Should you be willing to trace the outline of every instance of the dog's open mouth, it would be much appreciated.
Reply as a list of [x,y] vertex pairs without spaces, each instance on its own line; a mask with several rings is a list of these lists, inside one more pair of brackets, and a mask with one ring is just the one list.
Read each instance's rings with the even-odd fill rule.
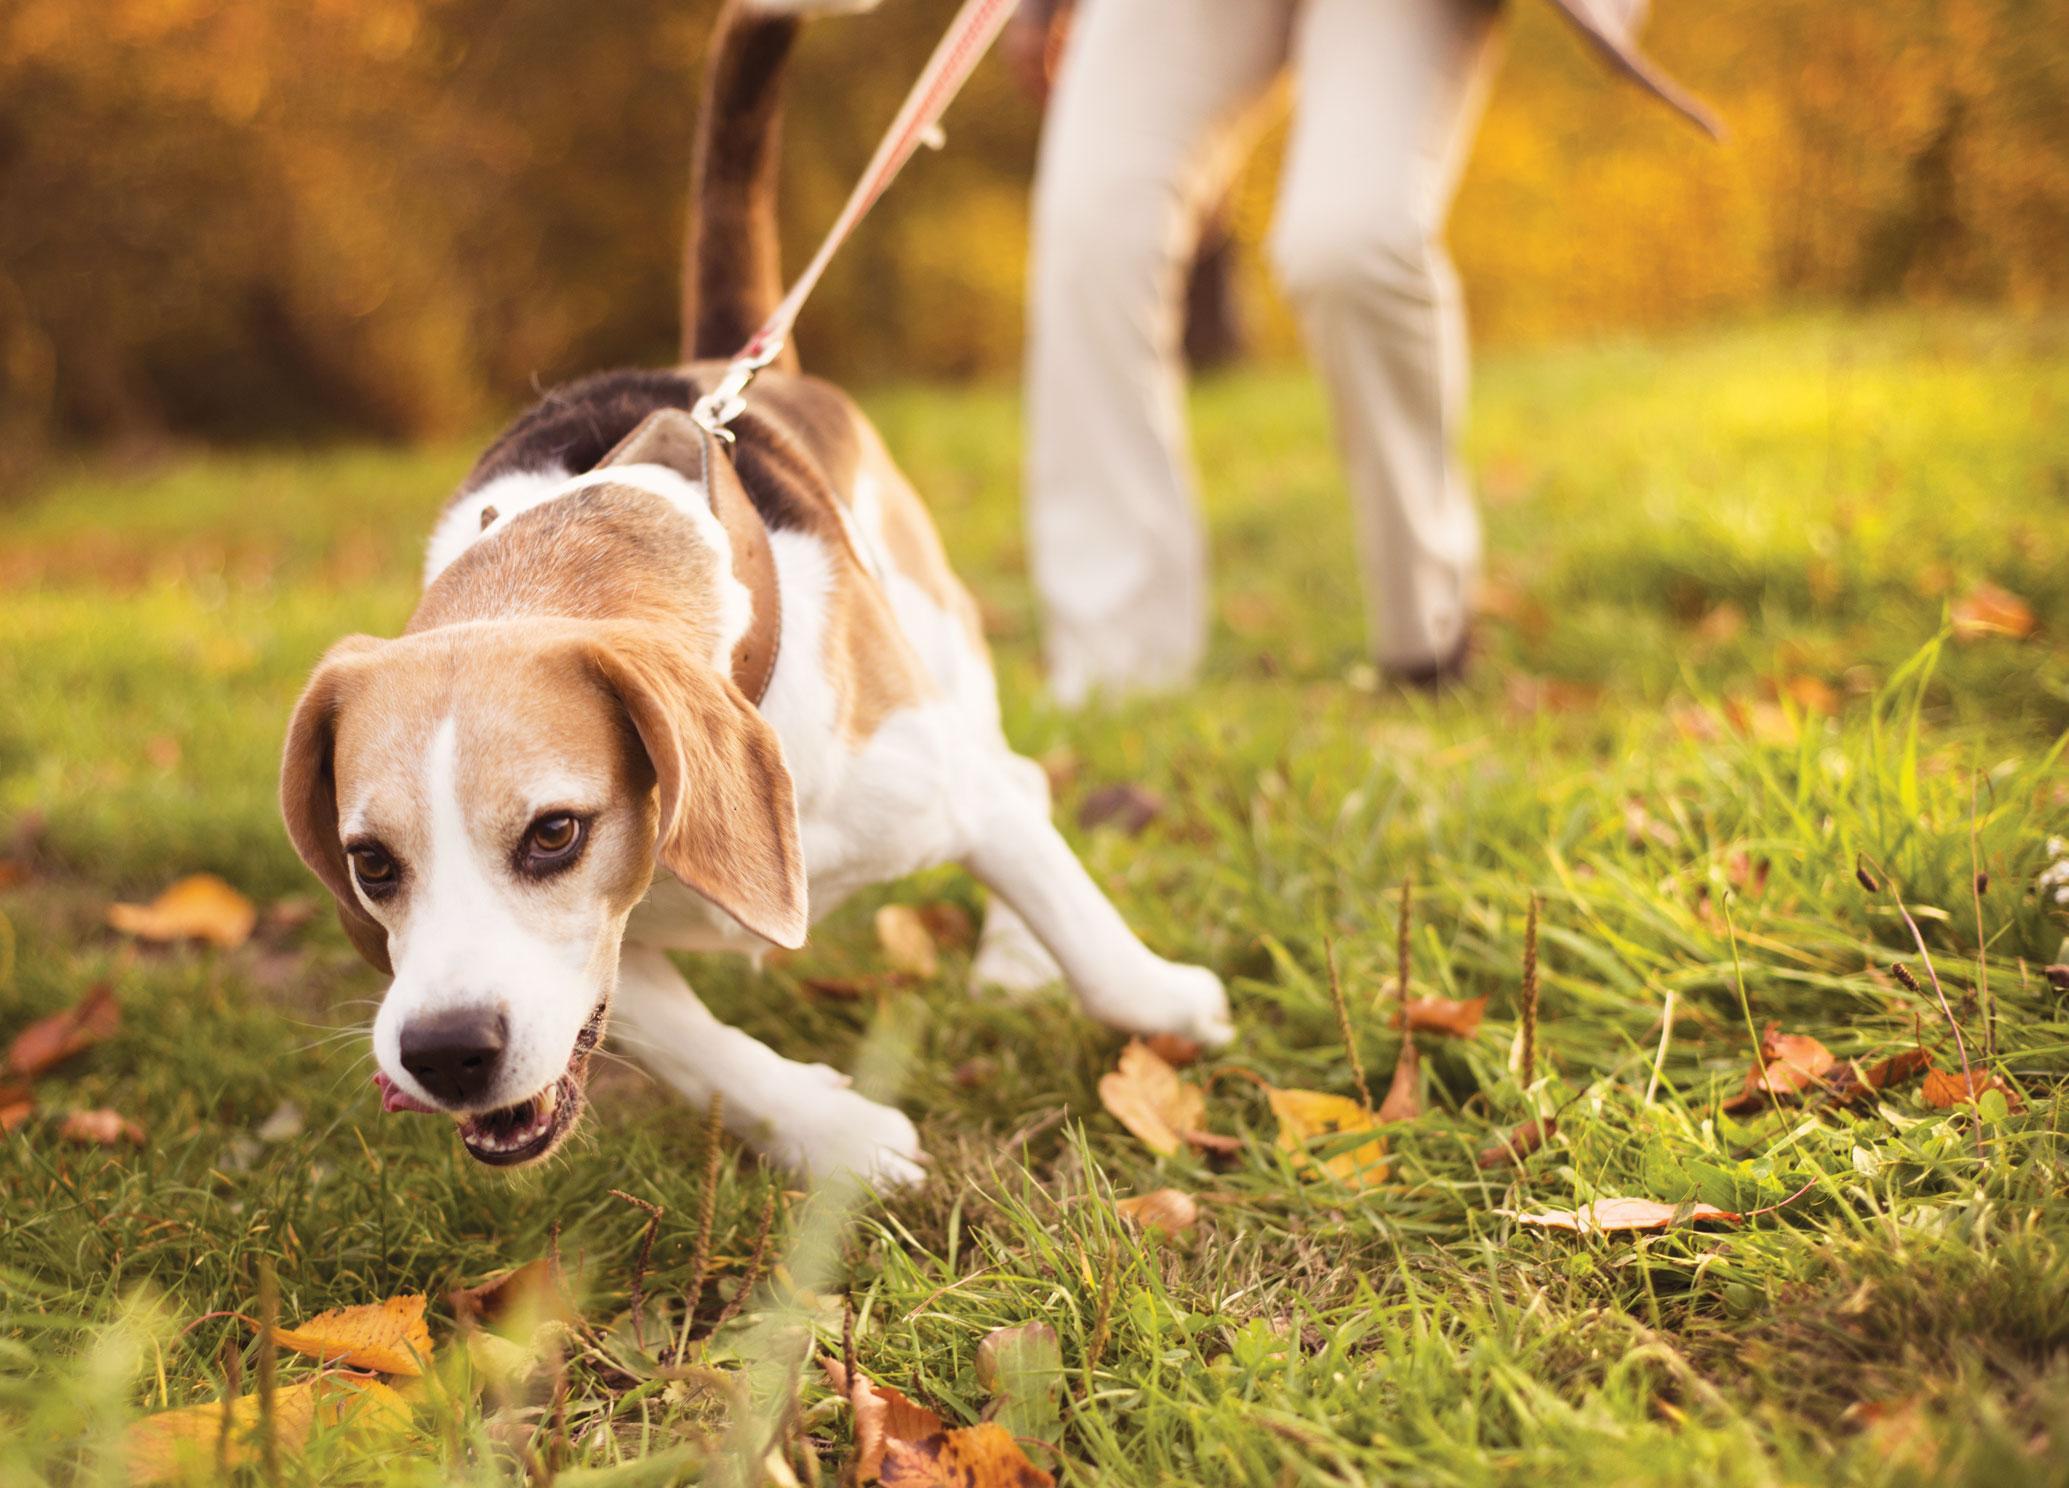
[[[483,1113],[444,1112],[456,1123],[464,1147],[473,1158],[491,1166],[514,1166],[541,1159],[553,1151],[576,1126],[584,1107],[584,1086],[589,1058],[599,1043],[607,1020],[607,1002],[600,1002],[579,1032],[565,1072],[549,1086],[524,1101]],[[383,1072],[374,1076],[385,1110],[440,1112],[441,1108],[429,1106],[398,1088]]]

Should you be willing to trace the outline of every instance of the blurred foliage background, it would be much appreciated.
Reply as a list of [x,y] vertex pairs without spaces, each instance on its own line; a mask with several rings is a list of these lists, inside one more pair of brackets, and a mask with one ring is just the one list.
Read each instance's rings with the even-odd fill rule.
[[[0,11],[0,446],[14,453],[91,440],[424,437],[477,428],[545,383],[598,366],[669,359],[697,65],[717,0],[96,0],[10,0]],[[1543,6],[1511,0],[1510,53],[1451,234],[1482,340],[1508,343],[1725,318],[1784,304],[1951,299],[2023,309],[2069,298],[2069,35],[2058,0],[1886,0],[1870,7],[1783,0],[1659,0],[1647,40],[1660,59],[1724,111],[1734,137],[1714,147],[1602,71]],[[950,150],[919,162],[837,264],[803,326],[809,363],[848,380],[1008,373],[1018,360],[1026,187],[1039,115],[994,61],[950,114]],[[951,0],[891,0],[877,15],[813,28],[792,94],[784,204],[790,253],[809,251],[951,8]],[[1232,201],[1237,242],[1254,247],[1267,225],[1276,152],[1269,134]],[[1293,344],[1253,251],[1243,251],[1242,283],[1258,345],[1270,352]]]

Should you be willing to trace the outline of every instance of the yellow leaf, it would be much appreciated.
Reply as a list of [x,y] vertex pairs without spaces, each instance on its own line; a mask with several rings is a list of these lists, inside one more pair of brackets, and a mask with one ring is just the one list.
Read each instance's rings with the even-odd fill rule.
[[[261,1453],[254,1434],[259,1421],[259,1397],[253,1393],[228,1403],[229,1431],[224,1440],[224,1403],[212,1402],[155,1414],[133,1423],[125,1433],[121,1450],[129,1477],[136,1485],[162,1482],[203,1467],[213,1467],[219,1440],[223,1444],[226,1467],[256,1461]],[[300,1452],[317,1425],[398,1434],[410,1425],[410,1408],[399,1394],[375,1379],[344,1376],[326,1376],[277,1389],[274,1396],[274,1437],[283,1452]]]
[[1515,1216],[1520,1224],[1585,1233],[1620,1231],[1663,1230],[1679,1216],[1687,1222],[1706,1221],[1737,1223],[1743,1216],[1703,1203],[1679,1205],[1644,1199],[1611,1198],[1598,1200],[1583,1209],[1523,1213]]
[[1296,1170],[1307,1172],[1324,1171],[1349,1186],[1366,1189],[1383,1181],[1387,1174],[1385,1140],[1379,1136],[1348,1151],[1337,1152],[1318,1163],[1308,1150],[1309,1144],[1319,1138],[1376,1130],[1376,1115],[1358,1102],[1342,1096],[1302,1090],[1267,1089],[1268,1101],[1279,1124],[1277,1145],[1289,1155]]
[[296,1329],[274,1329],[277,1345],[331,1363],[338,1363],[382,1373],[415,1376],[421,1374],[433,1351],[425,1317],[425,1298],[420,1294],[407,1294],[378,1303],[325,1311]]
[[1101,1078],[1098,1088],[1101,1102],[1118,1121],[1154,1152],[1167,1156],[1177,1154],[1188,1133],[1203,1126],[1206,1099],[1199,1088],[1187,1081],[1140,1040],[1131,1040],[1121,1053],[1116,1069]]
[[1198,1221],[1198,1203],[1184,1191],[1167,1187],[1116,1202],[1116,1210],[1125,1217],[1166,1234],[1178,1234],[1190,1228]]
[[917,1441],[892,1439],[887,1442],[880,1479],[887,1488],[1053,1488],[1054,1477],[1032,1464],[1011,1434],[993,1422],[934,1434]]
[[932,978],[938,974],[938,959],[934,941],[920,913],[910,906],[893,904],[879,908],[875,916],[875,929],[879,943],[889,964],[896,970],[923,978]]
[[148,905],[113,903],[106,912],[109,925],[119,932],[155,942],[202,940],[228,950],[241,945],[251,936],[257,917],[254,905],[221,878],[203,873],[179,879]]

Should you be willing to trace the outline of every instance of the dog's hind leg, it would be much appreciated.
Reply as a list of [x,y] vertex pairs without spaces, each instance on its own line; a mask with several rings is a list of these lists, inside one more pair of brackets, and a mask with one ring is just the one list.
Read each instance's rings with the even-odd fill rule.
[[[1064,980],[1064,972],[1038,936],[1002,894],[993,893],[987,905],[978,946],[970,968],[970,990],[974,995],[993,989],[1014,996],[1025,996]],[[1001,761],[1002,773],[1046,819],[1050,811],[1049,779],[1038,763],[1020,756],[1006,754]]]
[[1086,1014],[1110,1026],[1137,1033],[1173,1033],[1216,1047],[1234,1037],[1221,979],[1205,968],[1166,961],[1144,946],[1084,868],[1047,815],[1030,800],[1024,786],[1002,773],[986,782],[985,806],[964,865],[1012,908],[1054,956]]
[[693,1103],[707,1103],[714,1093],[722,1097],[726,1128],[762,1154],[796,1171],[823,1178],[845,1169],[884,1189],[914,1185],[923,1179],[925,1158],[916,1129],[905,1113],[867,1099],[850,1088],[847,1077],[827,1066],[794,1062],[711,1015],[667,956],[655,948],[628,945],[622,950],[613,1025],[632,1055]]

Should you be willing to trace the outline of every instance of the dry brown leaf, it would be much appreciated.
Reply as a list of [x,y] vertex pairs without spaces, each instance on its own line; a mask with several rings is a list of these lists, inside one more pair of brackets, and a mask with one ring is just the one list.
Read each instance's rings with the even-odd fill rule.
[[1819,716],[1834,716],[1840,711],[1841,694],[1822,678],[1806,674],[1790,677],[1780,691],[1806,713]]
[[1502,1140],[1485,1148],[1477,1155],[1476,1165],[1483,1170],[1508,1165],[1518,1165],[1542,1146],[1558,1130],[1555,1118],[1522,1122],[1512,1128]]
[[1388,1091],[1378,1110],[1378,1119],[1383,1122],[1394,1122],[1414,1119],[1422,1114],[1419,1072],[1420,1056],[1412,1034],[1405,1035],[1396,1063]]
[[73,1110],[64,1118],[58,1133],[61,1139],[81,1144],[111,1146],[122,1144],[142,1145],[146,1134],[141,1125],[108,1108]]
[[2036,626],[2034,612],[2022,598],[1997,585],[1984,580],[1976,584],[1952,606],[1951,615],[1955,638],[1964,641],[1973,641],[1994,636],[2022,639],[2032,634]]
[[935,901],[917,907],[917,912],[924,926],[937,946],[960,950],[969,948],[976,941],[976,925],[967,909],[959,903],[952,901]]
[[1602,700],[1602,690],[1599,686],[1556,677],[1535,677],[1519,672],[1512,672],[1504,683],[1504,700],[1507,714],[1511,721],[1522,722],[1540,714],[1569,714],[1595,711]]
[[31,875],[27,863],[12,858],[0,857],[0,891],[17,887],[27,882]]
[[92,987],[77,1005],[32,1023],[13,1039],[6,1059],[10,1074],[32,1080],[58,1063],[112,1036],[119,1026],[121,1015],[110,984],[100,983]]
[[911,1440],[893,1438],[888,1441],[881,1469],[881,1482],[888,1488],[1053,1488],[1053,1476],[1032,1464],[1008,1430],[991,1422]]
[[1932,1067],[1933,1059],[1929,1051],[1921,1047],[1899,1052],[1863,1069],[1856,1061],[1844,1061],[1826,1078],[1831,1100],[1841,1103],[1858,1103],[1881,1091],[1902,1083]]
[[823,1357],[819,1360],[831,1387],[847,1400],[853,1413],[853,1431],[857,1453],[855,1482],[868,1483],[877,1479],[889,1440],[921,1440],[944,1432],[945,1421],[934,1411],[913,1401],[896,1388],[873,1381],[858,1370],[852,1383],[841,1361]]
[[1612,1198],[1598,1200],[1581,1210],[1536,1211],[1516,1215],[1519,1224],[1583,1233],[1664,1230],[1679,1216],[1684,1222],[1710,1221],[1736,1224],[1743,1216],[1736,1212],[1723,1210],[1707,1204],[1674,1205],[1646,1199]]
[[1408,999],[1394,1014],[1392,1026],[1415,1032],[1429,1032],[1464,1038],[1475,1037],[1483,1018],[1487,1000],[1486,996],[1462,1000],[1431,996]]
[[1993,1089],[2003,1093],[2009,1111],[2023,1110],[2023,1097],[2016,1087],[1983,1067],[1972,1067],[1965,1073],[1958,1070],[1931,1070],[1925,1076],[1921,1094],[1926,1105],[1935,1109],[1947,1109],[1976,1101]]
[[1199,1212],[1197,1201],[1184,1191],[1166,1187],[1145,1194],[1117,1201],[1116,1210],[1124,1217],[1167,1235],[1181,1233],[1197,1223]]
[[910,906],[893,904],[880,907],[876,913],[874,923],[878,941],[887,961],[895,970],[925,979],[938,975],[939,963],[934,941],[919,913]]
[[1387,1174],[1385,1139],[1379,1135],[1349,1151],[1339,1151],[1319,1162],[1307,1149],[1314,1139],[1376,1130],[1377,1115],[1356,1101],[1327,1093],[1267,1087],[1267,1100],[1278,1122],[1277,1146],[1288,1154],[1295,1170],[1311,1173],[1322,1170],[1351,1187],[1369,1188],[1383,1181]]
[[33,1098],[24,1088],[11,1087],[5,1098],[0,1098],[0,1135],[11,1133],[31,1118],[35,1110]]
[[452,1290],[447,1296],[455,1316],[462,1324],[498,1325],[506,1319],[534,1322],[551,1321],[574,1323],[579,1317],[559,1269],[550,1258],[541,1258],[494,1275],[474,1286]]
[[1148,1036],[1144,1041],[1149,1048],[1168,1064],[1176,1068],[1184,1067],[1197,1062],[1203,1051],[1203,1046],[1195,1041],[1176,1034],[1160,1033]]
[[179,879],[147,905],[119,903],[108,906],[107,921],[116,931],[154,942],[203,941],[228,950],[241,945],[250,937],[258,919],[252,902],[219,877],[204,872]]
[[1130,836],[1138,836],[1163,813],[1165,806],[1162,796],[1149,788],[1131,783],[1119,783],[1098,788],[1089,793],[1081,804],[1078,814],[1079,826],[1087,832],[1109,824]]
[[274,1329],[273,1339],[281,1347],[331,1363],[396,1375],[419,1376],[431,1358],[432,1346],[425,1318],[425,1297],[420,1294],[405,1294],[381,1302],[325,1311],[295,1329]]
[[1773,1098],[1790,1098],[1821,1083],[1838,1061],[1819,1041],[1806,1035],[1780,1034],[1778,1023],[1770,1022],[1762,1033],[1760,1058],[1749,1071],[1741,1092],[1723,1105],[1725,1111],[1736,1112],[1758,1107]]
[[[161,1412],[134,1422],[124,1434],[121,1451],[130,1482],[137,1484],[159,1483],[214,1463],[219,1440],[224,1443],[227,1467],[258,1461],[260,1450],[253,1436],[259,1421],[259,1397],[254,1393],[229,1402],[230,1429],[226,1439],[222,1428],[226,1405],[214,1402]],[[333,1374],[276,1389],[273,1401],[274,1440],[286,1453],[301,1451],[317,1424],[393,1435],[409,1428],[410,1406],[399,1393],[372,1377]]]
[[1203,1127],[1206,1097],[1198,1087],[1187,1081],[1140,1040],[1131,1040],[1121,1053],[1115,1070],[1101,1077],[1098,1089],[1102,1104],[1118,1121],[1154,1152],[1167,1157],[1176,1154],[1189,1134]]

